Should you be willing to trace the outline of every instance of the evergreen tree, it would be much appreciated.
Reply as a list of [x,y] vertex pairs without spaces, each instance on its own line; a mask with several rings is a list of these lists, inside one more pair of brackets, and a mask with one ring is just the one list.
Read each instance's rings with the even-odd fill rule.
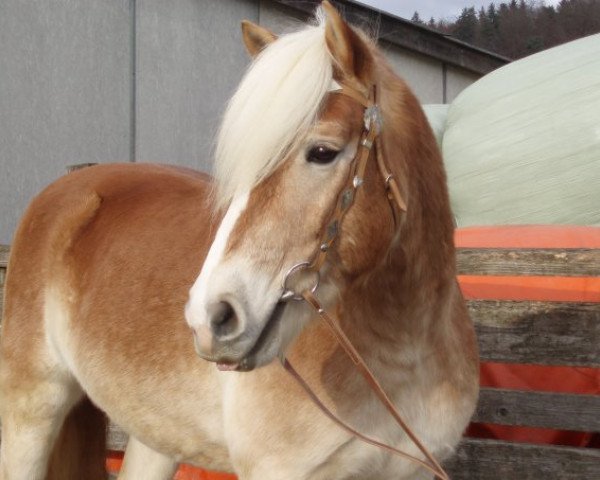
[[496,8],[494,3],[492,2],[488,7],[487,11],[487,15],[486,15],[490,22],[494,27],[495,28],[497,28],[498,20],[498,16]]
[[467,8],[465,7],[453,27],[453,34],[459,39],[468,43],[473,43],[476,37],[477,23],[477,18],[474,7]]
[[[499,4],[492,3],[476,12],[474,7],[464,8],[456,21],[450,22],[442,19],[437,22],[431,17],[427,25],[445,33],[454,35],[458,39],[512,58],[519,58],[553,46],[585,36],[600,32],[600,0],[562,0],[557,7],[545,6],[541,0],[510,0]],[[416,11],[412,19],[415,23],[424,24]]]
[[411,19],[412,22],[417,24],[421,24],[421,26],[424,22],[421,19],[417,11],[415,11]]
[[[482,6],[478,14],[478,35],[476,44],[486,49],[493,51],[496,49],[497,38],[497,28],[492,19]],[[492,3],[489,7],[493,7]]]

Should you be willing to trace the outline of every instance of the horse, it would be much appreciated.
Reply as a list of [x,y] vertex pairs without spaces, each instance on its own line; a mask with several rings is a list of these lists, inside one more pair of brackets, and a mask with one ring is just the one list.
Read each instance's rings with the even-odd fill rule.
[[[327,418],[277,360],[285,357],[328,409],[358,430],[422,459],[423,455],[401,429],[397,429],[317,313],[298,297],[309,289],[325,310],[336,312],[340,326],[412,430],[439,461],[451,454],[472,414],[478,393],[478,355],[475,334],[456,280],[452,219],[441,156],[419,103],[404,82],[391,70],[375,43],[344,20],[331,4],[323,1],[314,24],[280,37],[251,22],[242,23],[243,39],[253,61],[227,107],[217,139],[214,178],[189,169],[151,164],[103,164],[72,172],[54,182],[32,201],[16,231],[9,260],[0,351],[1,422],[0,479],[13,480],[104,478],[106,415],[130,435],[119,479],[171,479],[180,461],[235,474],[242,480],[423,479],[433,475],[416,464],[361,442]],[[375,94],[379,111],[377,140],[364,136],[365,105],[372,107]],[[384,179],[374,152],[390,166]],[[330,223],[336,205],[341,205],[345,215]],[[354,196],[349,206],[344,189],[349,184]],[[365,160],[354,175],[357,155]]]

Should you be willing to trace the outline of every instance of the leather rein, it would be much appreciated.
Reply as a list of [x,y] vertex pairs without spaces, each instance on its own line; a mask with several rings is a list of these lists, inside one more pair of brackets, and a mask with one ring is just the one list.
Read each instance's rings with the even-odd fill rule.
[[[382,117],[376,101],[376,86],[372,87],[366,95],[351,87],[344,85],[341,89],[333,92],[346,95],[361,104],[364,109],[364,127],[360,137],[357,151],[352,163],[348,179],[338,195],[336,203],[324,230],[319,247],[312,261],[304,261],[293,266],[284,277],[281,301],[305,301],[319,315],[381,403],[424,456],[425,461],[360,433],[341,420],[325,406],[311,388],[285,357],[282,360],[283,366],[300,385],[316,405],[325,415],[350,434],[362,441],[418,464],[432,473],[440,480],[449,480],[449,476],[405,422],[361,356],[344,333],[336,316],[325,311],[315,295],[320,279],[320,271],[327,257],[328,252],[338,236],[343,218],[353,204],[359,189],[363,183],[367,164],[374,149],[379,171],[385,183],[387,195],[391,206],[394,223],[398,223],[396,208],[401,212],[406,212],[406,206],[396,180],[385,164],[379,135],[382,128]],[[314,275],[313,287],[298,292],[291,286],[292,280],[301,272]]]

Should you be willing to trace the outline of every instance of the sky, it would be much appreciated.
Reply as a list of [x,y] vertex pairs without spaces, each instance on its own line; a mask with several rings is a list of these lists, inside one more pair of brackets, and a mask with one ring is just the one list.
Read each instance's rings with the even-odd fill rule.
[[[415,11],[418,11],[420,18],[426,22],[433,16],[436,20],[444,19],[454,20],[459,16],[463,8],[474,6],[478,11],[481,6],[487,7],[493,1],[497,5],[503,2],[508,3],[509,0],[354,0],[359,3],[363,3],[406,19],[411,19]],[[557,5],[560,0],[546,0],[542,3],[546,5]]]

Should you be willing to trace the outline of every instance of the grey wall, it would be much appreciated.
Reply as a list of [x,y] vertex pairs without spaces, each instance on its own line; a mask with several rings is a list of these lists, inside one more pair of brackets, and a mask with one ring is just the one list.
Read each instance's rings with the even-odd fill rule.
[[243,18],[258,21],[259,3],[255,0],[52,0],[0,0],[0,243],[10,243],[17,222],[32,197],[46,185],[64,173],[67,165],[90,162],[145,161],[181,164],[204,169],[209,167],[212,138],[227,99],[240,79],[248,60],[242,45],[239,25]]
[[9,243],[17,221],[30,198],[51,180],[64,173],[66,165],[81,162],[98,162],[110,159],[128,159],[130,146],[130,109],[131,69],[130,30],[131,17],[129,1],[65,0],[41,1],[0,0],[0,243]]
[[451,65],[446,65],[446,79],[445,83],[446,87],[446,97],[444,103],[450,103],[457,97],[460,92],[480,78],[482,76],[471,72]]
[[[239,25],[242,18],[258,22],[279,33],[295,29],[301,22],[296,11],[269,0],[71,0],[0,0],[0,243],[10,243],[17,222],[30,199],[46,185],[64,173],[67,165],[90,162],[143,161],[179,164],[209,170],[214,135],[227,99],[239,81],[248,62],[242,43]],[[451,101],[458,92],[478,77],[457,67],[446,67],[440,61],[382,42],[383,47],[395,69],[407,80],[423,103]]]
[[137,1],[136,82],[136,117],[135,156],[136,161],[167,162],[205,169],[210,169],[210,157],[214,135],[226,102],[239,82],[249,59],[243,47],[240,26],[242,18],[258,22],[258,3],[250,0],[179,0],[175,2],[160,0]]

